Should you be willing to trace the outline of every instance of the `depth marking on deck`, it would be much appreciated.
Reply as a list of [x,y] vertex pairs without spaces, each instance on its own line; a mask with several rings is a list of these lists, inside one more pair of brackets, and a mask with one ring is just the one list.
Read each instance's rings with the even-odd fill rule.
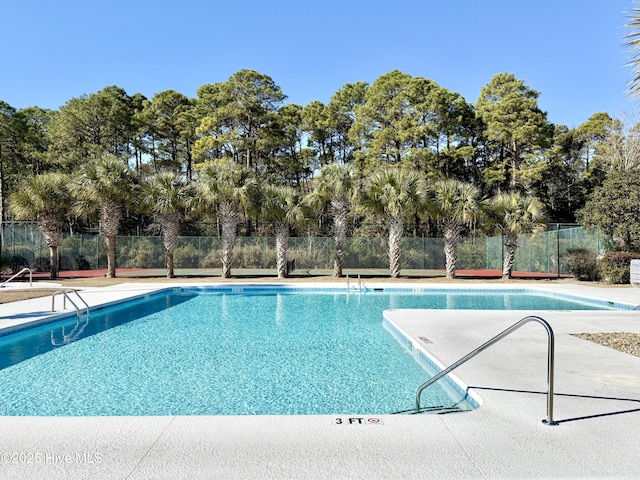
[[384,425],[382,419],[375,417],[338,417],[334,420],[336,425]]

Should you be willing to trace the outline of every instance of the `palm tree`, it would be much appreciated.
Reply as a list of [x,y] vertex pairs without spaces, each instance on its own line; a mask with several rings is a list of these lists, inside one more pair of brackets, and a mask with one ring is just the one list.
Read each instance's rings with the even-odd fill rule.
[[347,235],[347,218],[353,204],[356,181],[355,171],[350,164],[341,165],[337,163],[333,163],[324,166],[316,180],[313,192],[305,198],[304,203],[319,206],[329,205],[330,211],[333,218],[335,247],[334,269],[333,277],[341,277],[344,266],[345,246]]
[[537,234],[545,230],[543,205],[537,198],[523,195],[519,193],[512,193],[500,193],[492,198],[490,215],[495,229],[501,232],[505,237],[504,244],[505,250],[504,254],[502,278],[507,279],[511,278],[513,265],[518,244],[518,234]]
[[628,13],[629,21],[625,26],[631,30],[625,35],[626,47],[631,50],[630,60],[628,65],[632,67],[634,76],[630,83],[630,93],[636,96],[640,95],[640,5],[636,0],[636,6]]
[[441,229],[444,239],[444,250],[446,262],[446,278],[451,279],[455,277],[458,244],[463,228],[469,226],[476,220],[482,209],[482,202],[480,198],[480,190],[472,184],[453,179],[439,180],[434,184],[431,193],[432,213]]
[[163,237],[163,242],[166,252],[167,278],[174,278],[174,251],[177,245],[181,221],[184,217],[187,206],[189,202],[191,189],[182,176],[168,172],[164,172],[153,176],[143,183],[141,191],[143,204],[152,211],[162,231]]
[[415,170],[401,167],[388,167],[375,173],[370,176],[361,193],[360,200],[361,207],[365,212],[383,216],[388,226],[388,236],[390,276],[397,279],[400,273],[400,262],[405,216],[420,209],[425,200],[427,187],[426,182],[420,173]]
[[76,210],[79,215],[89,215],[97,209],[99,216],[99,233],[105,236],[107,251],[107,278],[116,278],[115,253],[116,237],[119,231],[120,222],[123,216],[124,204],[133,197],[133,189],[134,183],[131,170],[122,160],[112,155],[105,154],[83,164],[77,176],[70,186],[74,195],[77,199]]
[[67,175],[60,173],[45,173],[31,178],[18,190],[9,197],[9,205],[16,219],[21,220],[37,220],[39,228],[49,248],[51,269],[49,278],[54,279],[58,277],[58,259],[57,250],[62,239],[62,228],[71,209],[71,195],[67,187],[69,180]]
[[197,183],[198,196],[194,198],[194,205],[197,209],[206,211],[213,209],[216,213],[221,226],[222,246],[222,277],[228,279],[231,275],[231,267],[233,259],[233,250],[236,239],[236,230],[239,222],[242,207],[246,207],[253,193],[257,188],[256,183],[249,170],[235,163],[226,161],[207,164],[199,173]]
[[300,196],[296,190],[290,187],[279,186],[268,184],[261,192],[259,207],[259,212],[262,219],[266,221],[271,222],[275,232],[276,242],[277,266],[278,278],[286,278],[288,274],[287,265],[287,254],[289,234],[290,227],[303,220],[303,213]]

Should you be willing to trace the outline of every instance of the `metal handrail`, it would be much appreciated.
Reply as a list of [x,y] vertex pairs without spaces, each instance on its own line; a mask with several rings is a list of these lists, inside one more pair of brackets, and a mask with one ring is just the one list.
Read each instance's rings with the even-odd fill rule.
[[522,319],[514,324],[465,356],[418,387],[416,394],[416,412],[420,412],[420,399],[422,391],[472,358],[486,349],[529,322],[534,321],[543,325],[547,332],[548,336],[547,377],[547,416],[543,423],[550,425],[558,425],[553,420],[554,369],[554,336],[552,328],[546,321],[539,317],[535,316],[529,316]]
[[74,307],[76,309],[78,318],[80,318],[81,312],[80,308],[76,304],[69,296],[68,293],[75,293],[76,295],[85,306],[87,315],[88,317],[90,314],[90,309],[88,305],[84,299],[80,296],[77,290],[73,289],[68,289],[64,291],[56,291],[52,296],[52,304],[51,311],[54,312],[55,310],[55,299],[57,295],[62,294],[63,296],[63,308],[66,308],[66,300],[68,300]]
[[[354,286],[354,290],[356,287],[358,292],[362,292],[363,286],[363,285],[360,274],[359,273],[357,277],[358,281],[357,287]],[[349,275],[346,275],[347,287],[347,292],[351,292],[350,280]]]
[[28,271],[29,273],[29,283],[31,287],[32,285],[32,270],[29,268],[25,267],[17,273],[10,278],[3,282],[0,286],[0,288],[4,288],[7,283],[8,283],[20,275]]

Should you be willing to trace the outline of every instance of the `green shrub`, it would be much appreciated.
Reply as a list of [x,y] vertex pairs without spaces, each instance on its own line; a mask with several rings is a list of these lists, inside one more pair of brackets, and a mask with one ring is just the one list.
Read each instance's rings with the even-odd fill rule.
[[198,268],[200,260],[200,253],[193,244],[189,244],[178,246],[174,251],[174,261],[176,268]]
[[[104,254],[106,248],[103,238],[95,235],[87,235],[78,234],[70,236],[65,236],[58,250],[61,258],[65,256],[73,260],[73,264],[68,269],[83,270],[88,270],[94,268],[104,267],[106,264],[106,256],[103,261],[99,259],[101,254]],[[63,269],[67,269],[66,265]]]
[[295,260],[296,267],[300,269],[325,269],[333,267],[334,251],[334,242],[333,238],[303,237],[295,237],[290,239],[288,256],[289,260]]
[[58,269],[61,270],[71,270],[74,265],[70,257],[66,255],[60,255],[58,259]]
[[28,260],[24,257],[20,255],[10,255],[2,258],[2,273],[16,274],[16,273],[24,268],[29,268],[30,264]]
[[49,257],[46,257],[42,256],[40,257],[36,257],[34,261],[34,264],[32,270],[36,272],[47,272],[51,271],[51,262]]
[[6,256],[2,256],[0,258],[0,274],[4,275],[10,273],[10,269],[9,260]]
[[[201,268],[221,268],[221,254],[219,250],[214,250],[208,252],[204,258],[202,259],[200,264]],[[235,249],[234,252],[235,254]]]
[[568,249],[563,258],[564,265],[566,269],[572,276],[578,280],[593,281],[597,280],[599,274],[599,270],[597,257],[598,255],[596,250],[585,248]]
[[76,270],[88,270],[91,268],[89,263],[87,259],[82,255],[79,255],[79,256],[75,258],[74,266]]
[[34,263],[36,255],[34,249],[30,246],[17,244],[11,249],[3,249],[3,255],[4,259],[3,262],[7,265],[9,265],[13,273],[18,273],[16,272],[25,267],[30,267]]
[[372,268],[383,269],[389,267],[388,246],[387,239],[383,237],[374,237],[370,238],[358,237],[353,237],[347,240],[347,245],[345,259],[345,266],[348,268]]
[[486,249],[484,240],[481,242],[460,242],[458,246],[458,255],[457,268],[463,270],[480,270],[485,269],[487,261],[486,260]]
[[[257,238],[252,242],[237,242],[234,252],[234,257],[233,266],[237,266],[237,268],[274,268],[277,262],[276,257],[275,243],[271,239]],[[220,267],[220,253],[218,253],[216,267]]]
[[600,271],[603,278],[612,284],[626,284],[630,282],[630,260],[640,258],[640,254],[632,252],[612,252],[605,255],[600,262]]
[[401,260],[401,268],[406,269],[421,269],[425,268],[425,263],[429,261],[428,254],[421,249],[417,248],[407,248],[406,247],[402,249]]
[[116,244],[117,252],[116,265],[120,268],[165,268],[165,251],[162,245],[160,237],[129,237],[127,241]]

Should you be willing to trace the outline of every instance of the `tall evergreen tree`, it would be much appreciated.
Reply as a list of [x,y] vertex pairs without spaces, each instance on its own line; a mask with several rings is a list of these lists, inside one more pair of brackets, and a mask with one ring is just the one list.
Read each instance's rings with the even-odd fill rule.
[[261,156],[265,129],[274,119],[276,110],[286,97],[270,77],[253,70],[239,70],[226,81],[200,89],[199,111],[204,114],[197,129],[198,137],[194,144],[193,151],[195,156],[201,158],[233,158],[235,162],[243,164],[250,169],[255,169],[263,163]]
[[537,182],[532,183],[532,190],[543,203],[550,220],[561,222],[575,222],[573,212],[584,204],[582,181],[584,172],[583,155],[586,143],[584,138],[577,129],[569,129],[564,126],[555,126],[554,145],[546,152],[545,157],[548,165]]
[[[11,193],[19,191],[19,185],[25,182],[32,177],[44,171],[46,167],[45,153],[48,147],[49,139],[47,130],[53,112],[35,107],[17,110],[5,102],[0,101],[0,223],[7,218],[6,210],[7,199]],[[0,227],[0,255],[4,242],[4,231]]]
[[155,94],[151,100],[144,101],[144,108],[138,115],[146,138],[147,152],[151,157],[155,172],[163,171],[184,172],[190,179],[192,164],[191,150],[194,139],[195,128],[190,128],[191,112],[194,102],[185,96],[173,90],[168,90]]
[[634,168],[629,170],[614,168],[607,175],[602,185],[596,188],[593,194],[586,203],[584,208],[578,211],[578,220],[587,228],[600,229],[612,244],[619,243],[618,248],[625,251],[632,251],[640,247],[640,168]]
[[352,142],[360,148],[357,154],[359,168],[366,175],[381,165],[395,165],[414,166],[410,149],[412,145],[410,134],[407,129],[411,111],[411,107],[407,93],[412,76],[402,73],[397,69],[378,78],[366,91],[363,105],[355,107],[355,121],[350,130],[349,134]]
[[312,150],[304,146],[303,106],[295,104],[288,104],[279,108],[272,122],[266,130],[265,141],[265,147],[264,170],[263,174],[267,182],[290,186],[302,190],[307,181],[311,177],[313,164],[313,154]]
[[349,132],[356,119],[355,111],[360,106],[364,105],[366,92],[369,86],[366,82],[357,82],[346,84],[332,96],[327,106],[328,123],[330,130],[331,152],[334,161],[344,164],[353,161],[354,154],[358,147],[351,142],[349,136]]
[[486,126],[486,136],[492,144],[495,154],[483,171],[485,181],[496,189],[505,188],[512,192],[530,186],[532,182],[539,179],[542,171],[546,166],[541,151],[549,145],[552,138],[553,130],[546,117],[546,113],[540,110],[537,103],[539,93],[525,85],[523,81],[508,73],[502,73],[494,76],[488,84],[483,87],[476,105],[478,114]]
[[8,195],[7,185],[9,176],[18,169],[19,163],[19,149],[21,126],[18,119],[16,110],[5,102],[0,101],[0,224],[6,219],[6,202]]
[[427,131],[432,132],[436,165],[433,171],[426,171],[430,177],[437,177],[443,175],[448,178],[457,178],[463,181],[471,181],[473,177],[471,160],[475,153],[474,139],[478,129],[478,124],[473,107],[459,94],[442,87],[438,87],[431,92],[429,104],[426,111],[430,112],[431,120],[428,124]]
[[116,86],[109,86],[95,93],[73,98],[66,103],[53,118],[49,128],[51,139],[49,151],[50,162],[66,168],[70,171],[89,159],[106,153],[114,156],[129,159],[135,135],[133,118],[135,113],[135,104],[125,90]]

